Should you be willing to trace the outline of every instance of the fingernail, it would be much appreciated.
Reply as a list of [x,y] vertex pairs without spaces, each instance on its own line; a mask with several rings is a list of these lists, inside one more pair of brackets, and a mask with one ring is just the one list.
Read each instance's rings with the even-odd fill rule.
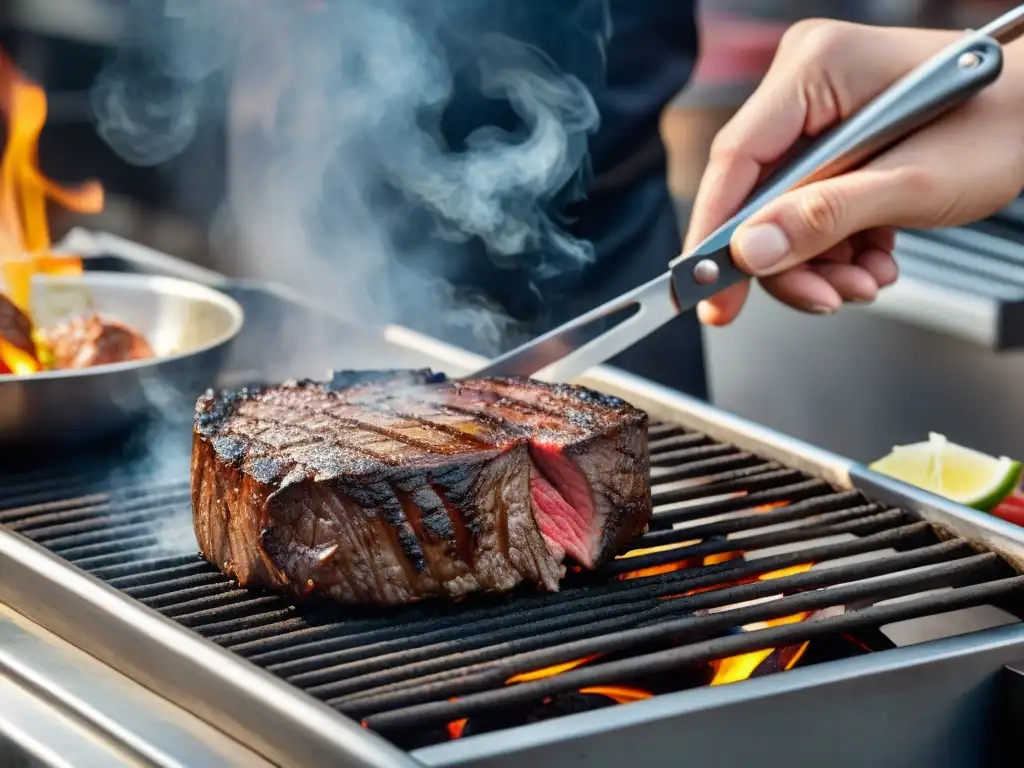
[[708,305],[706,301],[700,301],[696,307],[696,312],[699,322],[706,324],[710,321],[711,317],[712,308]]
[[789,253],[790,247],[789,241],[782,229],[774,224],[761,224],[740,231],[737,235],[734,246],[740,259],[756,274],[761,274],[777,265]]
[[835,313],[836,309],[827,305],[815,304],[817,305],[812,305],[807,308],[808,312],[819,315],[830,315]]

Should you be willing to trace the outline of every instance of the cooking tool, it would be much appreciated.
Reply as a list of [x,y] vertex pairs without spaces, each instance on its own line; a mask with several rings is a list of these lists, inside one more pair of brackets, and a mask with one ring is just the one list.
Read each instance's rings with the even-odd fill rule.
[[229,344],[243,326],[243,311],[236,301],[208,286],[168,277],[85,271],[81,276],[38,276],[33,283],[33,315],[40,328],[94,312],[125,323],[146,337],[157,355],[151,359],[65,371],[45,371],[28,375],[0,375],[0,450],[16,447],[71,447],[108,436],[137,422],[143,415],[154,411],[191,417],[196,397],[215,379]]
[[791,189],[850,170],[960,104],[998,78],[1002,68],[1001,44],[1009,42],[1024,33],[1024,4],[1007,13],[980,30],[970,32],[929,59],[793,159],[764,184],[736,215],[691,251],[673,260],[665,274],[489,362],[472,376],[529,376],[552,381],[566,381],[594,365],[604,362],[680,314],[731,285],[748,278],[732,261],[728,243],[737,229],[765,205]]
[[[138,449],[31,466],[19,473],[0,465],[0,601],[158,694],[275,764],[295,766],[559,766],[676,766],[681,754],[711,768],[756,762],[767,767],[822,764],[845,768],[872,762],[910,767],[990,765],[975,733],[994,719],[984,697],[1001,665],[1024,658],[1024,624],[1019,623],[1024,530],[877,476],[868,469],[627,374],[597,367],[581,383],[626,398],[650,413],[656,519],[646,544],[698,537],[706,554],[727,547],[721,536],[759,536],[760,555],[828,561],[829,568],[781,577],[773,587],[807,602],[850,601],[846,613],[777,628],[774,635],[736,634],[737,614],[688,617],[661,597],[721,578],[747,575],[780,561],[739,561],[629,581],[569,585],[559,595],[430,606],[379,615],[297,606],[280,595],[240,589],[173,539],[190,532],[188,476],[190,434],[179,429],[160,431]],[[666,651],[655,646],[651,668],[673,661],[667,680],[688,661],[770,643],[796,643],[814,635],[926,615],[929,622],[957,622],[958,611],[986,603],[1007,605],[1009,626],[784,672],[734,685],[669,693],[648,700],[439,744],[427,725],[453,713],[508,712],[525,689],[502,685],[506,669],[568,654],[567,642],[635,642],[640,632],[667,633],[667,621],[686,621]],[[21,637],[19,649],[0,652],[0,673],[14,671],[55,699],[83,709],[82,720],[150,755],[153,764],[210,768],[226,764],[188,755],[178,717],[167,718],[176,738],[154,728],[159,709],[125,715],[124,679],[101,695],[85,682],[92,673],[43,660],[44,648],[9,627],[0,614],[0,641]],[[484,361],[399,327],[372,335],[311,309],[291,319],[315,342],[303,347],[310,367],[433,366],[458,376]],[[235,368],[257,372],[284,354],[280,335],[260,336],[247,322],[232,357]],[[255,319],[278,314],[282,297],[275,289],[251,290],[245,305]],[[355,722],[363,715],[391,739],[428,734],[419,749],[401,750]],[[620,659],[598,660],[578,671],[611,683],[623,672]],[[611,568],[671,566],[681,552],[651,552]],[[386,696],[430,694],[429,711]],[[821,578],[843,591],[830,596],[807,581]],[[734,600],[769,588],[748,583]],[[581,678],[558,677],[552,686],[578,685]],[[469,665],[488,664],[489,679]],[[871,605],[899,593],[904,601]]]

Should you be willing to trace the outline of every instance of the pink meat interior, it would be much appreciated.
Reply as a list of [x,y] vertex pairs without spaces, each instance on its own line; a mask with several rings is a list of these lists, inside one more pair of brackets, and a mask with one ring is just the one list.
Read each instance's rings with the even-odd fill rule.
[[529,450],[533,465],[531,476],[531,497],[535,517],[552,553],[557,557],[568,554],[586,568],[594,567],[599,541],[599,525],[589,483],[576,464],[564,455],[557,445],[531,443]]

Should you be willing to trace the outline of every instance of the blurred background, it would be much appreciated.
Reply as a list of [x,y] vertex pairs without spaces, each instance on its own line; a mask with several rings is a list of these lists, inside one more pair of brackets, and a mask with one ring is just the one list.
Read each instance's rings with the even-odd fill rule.
[[[897,256],[904,274],[900,284],[874,306],[844,311],[834,318],[809,320],[757,296],[736,326],[706,333],[713,402],[724,408],[853,457],[868,460],[885,453],[893,443],[923,439],[929,429],[945,432],[954,440],[991,452],[1024,457],[1024,398],[1020,394],[1024,370],[1024,216],[1015,207],[983,224],[942,233],[905,233]],[[126,0],[3,0],[0,4],[0,45],[48,94],[50,115],[40,148],[40,165],[49,176],[68,182],[98,177],[109,195],[104,213],[81,219],[66,211],[54,211],[54,236],[76,224],[116,233],[201,265],[234,275],[246,271],[229,238],[216,236],[216,216],[226,173],[224,126],[208,121],[184,153],[157,167],[135,167],[119,159],[94,132],[88,89],[122,33]],[[791,22],[812,15],[874,23],[962,28],[981,24],[1016,3],[980,0],[704,0],[701,11],[702,56],[692,82],[664,114],[663,133],[670,155],[670,184],[684,222],[713,136],[756,86],[770,62],[780,36]]]

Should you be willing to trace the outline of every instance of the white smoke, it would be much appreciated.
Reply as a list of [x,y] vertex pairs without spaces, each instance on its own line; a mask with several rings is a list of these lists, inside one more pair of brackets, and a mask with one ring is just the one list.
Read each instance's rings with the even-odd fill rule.
[[[502,25],[478,25],[493,5],[486,0],[351,0],[254,2],[250,0],[139,0],[134,4],[137,35],[96,81],[93,97],[100,135],[124,158],[136,164],[160,164],[183,150],[203,120],[223,113],[228,127],[229,193],[217,229],[239,243],[247,275],[288,283],[356,322],[378,324],[420,318],[432,329],[467,329],[480,352],[495,353],[513,324],[507,316],[473,292],[453,287],[459,276],[444,269],[446,251],[473,237],[486,245],[487,257],[502,266],[527,264],[537,281],[583,266],[593,257],[590,244],[570,237],[545,211],[550,201],[587,171],[587,136],[597,128],[598,114],[588,90],[537,50],[507,35],[486,32]],[[459,147],[447,147],[441,133],[442,114],[454,91],[453,46],[472,38],[474,86],[484,99],[507,102],[518,117],[519,129],[480,128]],[[429,276],[414,266],[426,263],[443,265]],[[500,2],[492,13],[505,13],[516,4]]]
[[[227,127],[228,191],[214,234],[238,244],[242,274],[285,283],[354,322],[374,325],[418,319],[421,331],[460,332],[484,354],[495,354],[517,329],[511,318],[473,291],[457,287],[459,273],[448,256],[473,237],[485,244],[486,257],[501,266],[526,266],[537,281],[583,266],[593,258],[590,244],[572,238],[545,210],[567,188],[572,197],[587,169],[587,139],[599,123],[594,102],[580,80],[565,74],[541,52],[505,33],[497,14],[546,11],[538,0],[130,0],[129,38],[96,81],[91,95],[99,134],[127,162],[155,167],[183,152],[205,122]],[[472,72],[469,85],[485,103],[508,102],[519,126],[479,128],[458,147],[446,146],[440,126],[459,73]],[[148,558],[196,551],[196,542],[187,508],[154,526],[159,544],[143,554]],[[296,345],[339,344],[341,356],[324,357],[324,369],[344,361],[344,340],[312,338],[307,328],[282,328],[266,344],[279,358]],[[578,21],[584,37],[600,46],[608,37],[606,0],[585,0],[593,18]],[[169,447],[159,455],[180,455]]]

